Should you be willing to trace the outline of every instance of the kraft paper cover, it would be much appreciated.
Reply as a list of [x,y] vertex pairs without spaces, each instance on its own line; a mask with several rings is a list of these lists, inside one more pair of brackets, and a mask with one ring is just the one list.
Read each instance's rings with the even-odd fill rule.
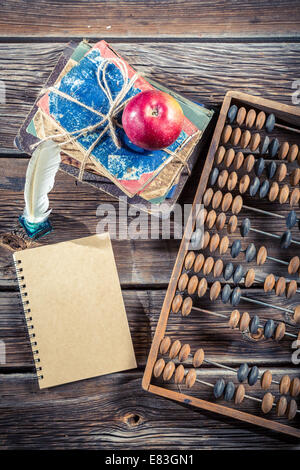
[[14,256],[16,262],[21,261],[22,274],[25,280],[19,283],[27,285],[20,292],[27,292],[28,305],[32,319],[28,324],[35,327],[28,332],[36,334],[32,340],[38,344],[31,349],[39,351],[35,357],[41,358],[38,364],[43,369],[37,373],[44,378],[39,380],[40,389],[119,371],[135,368],[136,362],[109,235],[106,233],[75,240],[16,252]]

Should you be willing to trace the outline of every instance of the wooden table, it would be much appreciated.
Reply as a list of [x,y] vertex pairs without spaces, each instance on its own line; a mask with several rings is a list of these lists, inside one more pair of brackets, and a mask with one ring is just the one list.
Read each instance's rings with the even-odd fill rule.
[[[0,0],[0,79],[4,81],[6,89],[6,102],[0,106],[0,233],[10,230],[22,211],[24,178],[28,157],[14,149],[13,139],[39,91],[69,39],[88,38],[92,41],[105,37],[137,69],[207,105],[219,105],[228,89],[235,89],[292,104],[292,82],[299,78],[299,56],[300,10],[298,0],[252,1],[231,0],[197,1],[80,1],[62,2],[46,0],[26,2],[19,0]],[[179,244],[177,240],[139,240],[135,241],[115,241],[113,245],[139,369],[42,391],[38,390],[29,343],[24,330],[11,253],[1,248],[0,255],[0,339],[6,341],[7,363],[0,366],[0,448],[38,449],[71,448],[139,449],[144,448],[181,449],[299,449],[300,445],[293,440],[234,421],[177,404],[144,392],[141,387],[141,380],[147,356]],[[96,207],[104,201],[119,205],[106,195],[60,173],[50,198],[55,229],[42,243],[52,243],[95,233],[97,224]],[[271,347],[267,365],[262,351],[257,358],[258,364],[279,369],[286,363]],[[192,202],[199,169],[187,185],[181,198],[182,203]],[[212,328],[205,337],[207,347],[216,353]],[[227,358],[229,363],[240,363],[239,352],[235,351]],[[197,329],[197,320],[193,320],[192,328]],[[181,325],[174,323],[174,333]]]

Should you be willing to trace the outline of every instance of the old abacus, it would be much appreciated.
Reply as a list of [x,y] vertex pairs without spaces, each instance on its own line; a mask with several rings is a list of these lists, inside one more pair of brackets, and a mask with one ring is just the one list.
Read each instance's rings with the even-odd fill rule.
[[[300,275],[300,260],[297,253],[300,242],[299,230],[300,170],[299,134],[300,111],[292,107],[236,92],[229,92],[225,98],[197,190],[190,216],[192,223],[186,229],[174,268],[149,356],[143,380],[143,387],[150,392],[288,434],[300,438],[298,400],[300,393],[299,371],[293,362],[287,374],[283,369],[274,377],[271,369],[264,370],[252,360],[256,347],[266,347],[283,355],[300,346],[300,287],[298,283]],[[227,351],[216,348],[221,359],[215,360],[214,346],[209,343],[210,352],[200,347],[202,331],[189,329],[197,346],[192,355],[190,342],[184,344],[172,334],[172,316],[181,314],[183,325],[192,317],[203,323],[218,320],[210,334],[215,334],[217,339],[227,331],[225,341],[239,343],[239,353],[248,358],[234,368],[227,359]],[[244,400],[261,405],[254,413],[243,412]],[[251,214],[264,217],[262,225],[250,218]],[[205,377],[207,373],[216,375],[214,382]],[[204,228],[198,228],[198,220],[203,220]],[[274,221],[278,221],[278,226],[267,228]],[[218,329],[224,322],[228,329]],[[225,376],[219,376],[222,370]]]

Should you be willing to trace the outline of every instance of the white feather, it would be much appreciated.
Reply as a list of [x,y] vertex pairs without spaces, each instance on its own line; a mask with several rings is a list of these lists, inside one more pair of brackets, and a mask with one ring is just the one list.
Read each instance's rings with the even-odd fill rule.
[[39,223],[45,220],[50,215],[48,194],[54,186],[55,176],[58,170],[61,161],[60,150],[59,146],[51,139],[40,144],[33,153],[27,168],[24,192],[25,205],[24,214],[27,221],[33,223]]

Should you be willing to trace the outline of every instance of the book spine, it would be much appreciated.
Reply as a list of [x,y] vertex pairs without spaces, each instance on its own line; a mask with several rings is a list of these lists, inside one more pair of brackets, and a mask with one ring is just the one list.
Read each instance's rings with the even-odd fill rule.
[[22,261],[17,259],[14,252],[13,257],[17,278],[24,313],[28,334],[30,340],[34,361],[36,371],[38,380],[43,380],[41,361],[40,360],[38,346],[34,329],[33,319],[27,292],[26,289],[26,284],[25,277],[22,265]]

